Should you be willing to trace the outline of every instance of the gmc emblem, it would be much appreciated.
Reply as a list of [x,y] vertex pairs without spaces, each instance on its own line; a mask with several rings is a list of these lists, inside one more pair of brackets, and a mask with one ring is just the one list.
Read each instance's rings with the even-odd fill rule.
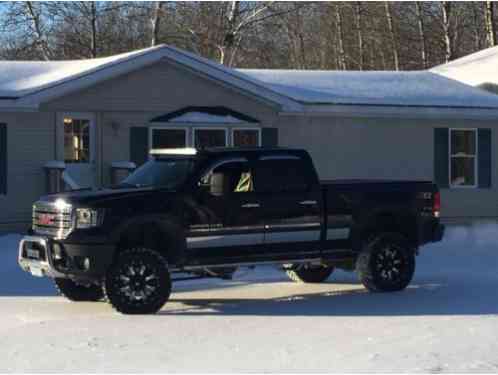
[[44,213],[46,214],[40,214],[38,220],[40,225],[54,225],[55,215]]

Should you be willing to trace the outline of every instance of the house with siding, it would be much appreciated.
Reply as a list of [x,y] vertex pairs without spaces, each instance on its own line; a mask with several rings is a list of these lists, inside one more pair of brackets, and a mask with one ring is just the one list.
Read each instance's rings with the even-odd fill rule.
[[74,61],[0,61],[0,230],[15,230],[29,225],[32,203],[48,190],[47,177],[54,169],[61,170],[66,188],[101,187],[111,184],[114,168],[142,165],[146,161],[151,148],[230,146],[284,146],[305,148],[310,152],[322,179],[416,179],[436,181],[442,189],[442,216],[448,220],[495,219],[498,215],[498,170],[495,165],[498,143],[498,96],[428,71],[406,72],[356,72],[257,70],[231,69],[185,51],[163,45],[147,49],[105,58]]

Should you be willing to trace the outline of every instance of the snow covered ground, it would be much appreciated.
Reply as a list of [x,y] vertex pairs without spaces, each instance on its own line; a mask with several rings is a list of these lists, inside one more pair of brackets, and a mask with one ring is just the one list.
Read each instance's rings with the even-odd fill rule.
[[357,282],[354,274],[335,272],[329,282],[321,285],[303,285],[290,282],[284,274],[270,267],[250,271],[242,270],[232,282],[210,280],[177,284],[171,300],[157,316],[120,316],[104,303],[70,303],[56,296],[49,280],[35,278],[20,271],[16,263],[16,246],[20,236],[11,235],[0,238],[0,371],[55,372],[63,371],[82,372],[120,371],[124,372],[245,371],[322,371],[326,372],[353,371],[498,372],[498,226],[450,227],[443,243],[428,246],[422,249],[414,282],[406,291],[392,294],[369,294]]

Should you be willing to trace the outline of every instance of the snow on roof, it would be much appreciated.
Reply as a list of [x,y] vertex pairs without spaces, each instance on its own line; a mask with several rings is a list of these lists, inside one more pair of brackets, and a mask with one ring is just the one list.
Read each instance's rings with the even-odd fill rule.
[[457,80],[473,86],[477,86],[488,83],[494,84],[498,84],[498,46],[485,49],[442,65],[437,66],[431,69],[431,71],[451,79]]
[[167,45],[160,45],[153,47],[104,58],[66,61],[0,61],[0,105],[37,107],[41,102],[62,96],[67,93],[88,87],[104,80],[113,78],[136,70],[164,59],[183,65],[201,74],[228,84],[273,103],[289,109],[295,109],[299,107],[297,103],[268,89],[263,85],[247,76],[227,67],[205,58]]
[[207,107],[199,106],[189,106],[154,118],[149,122],[156,123],[230,123],[234,124],[249,123],[257,123],[258,120],[244,114],[222,106],[211,106]]
[[270,88],[299,102],[307,104],[380,105],[407,106],[450,107],[498,108],[498,96],[493,95],[428,71],[397,72],[389,71],[317,71],[295,70],[263,70],[241,69],[239,71],[266,84]]
[[394,106],[454,107],[471,108],[498,108],[498,97],[428,71],[404,72],[307,71],[297,70],[260,70],[232,69],[200,56],[166,45],[153,47],[109,57],[85,60],[61,61],[0,61],[0,105],[36,106],[40,103],[144,67],[165,58],[258,97],[280,105],[282,109],[299,111],[307,104],[330,104]]
[[221,115],[216,115],[200,112],[190,112],[185,114],[184,114],[173,119],[169,122],[176,123],[242,123],[242,121],[234,117],[229,115],[225,116]]
[[0,61],[0,97],[7,98],[18,98],[43,89],[49,87],[62,83],[70,79],[91,73],[99,69],[111,66],[138,56],[151,50],[152,49],[146,49],[104,58],[89,59],[83,60],[55,61]]

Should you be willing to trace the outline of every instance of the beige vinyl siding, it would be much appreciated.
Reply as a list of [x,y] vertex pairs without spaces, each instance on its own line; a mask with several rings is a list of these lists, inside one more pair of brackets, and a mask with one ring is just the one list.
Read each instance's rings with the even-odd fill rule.
[[463,128],[492,128],[492,189],[442,189],[442,216],[449,218],[459,218],[463,217],[486,218],[498,217],[498,175],[496,147],[498,146],[498,132],[493,121],[448,119],[441,120],[431,119],[363,118],[353,118],[330,116],[282,116],[278,124],[281,146],[306,148],[312,155],[320,177],[324,179],[347,179],[362,178],[367,179],[434,180],[434,127]]
[[[118,78],[104,82],[93,87],[48,103],[42,107],[46,110],[64,112],[90,112],[95,114],[96,120],[98,181],[102,186],[110,183],[110,166],[112,162],[129,160],[130,128],[134,126],[150,126],[150,119],[190,106],[224,106],[257,119],[261,127],[268,127],[275,123],[278,116],[277,108],[240,93],[219,83],[202,77],[183,68],[177,67],[164,61]],[[152,126],[162,126],[156,123]]]
[[106,81],[79,92],[57,99],[45,104],[42,108],[59,111],[98,112],[149,112],[151,116],[155,113],[163,114],[180,109],[187,106],[224,106],[249,115],[261,121],[265,120],[270,116],[275,116],[278,110],[276,106],[270,103],[264,103],[258,99],[241,93],[223,83],[206,78],[187,69],[164,61],[117,78]]
[[54,113],[0,113],[0,122],[8,124],[8,178],[7,195],[0,195],[0,205],[1,209],[0,220],[0,231],[5,227],[15,227],[20,222],[29,223],[32,205],[45,191],[45,177],[43,167],[46,162],[55,158],[54,130]]

